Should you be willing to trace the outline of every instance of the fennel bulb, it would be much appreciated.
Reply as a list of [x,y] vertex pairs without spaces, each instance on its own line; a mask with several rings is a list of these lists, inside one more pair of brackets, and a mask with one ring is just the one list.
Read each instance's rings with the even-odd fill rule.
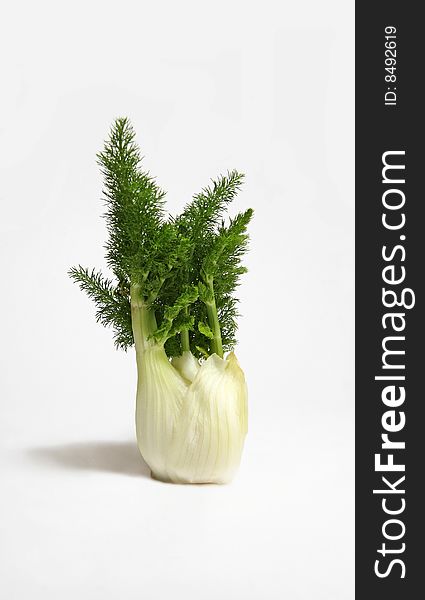
[[139,449],[156,479],[177,483],[224,483],[231,480],[239,465],[247,428],[247,389],[244,375],[234,353],[237,307],[233,293],[245,268],[239,264],[248,242],[246,228],[252,216],[252,209],[239,214],[225,226],[222,215],[241,185],[243,176],[233,170],[193,197],[180,216],[165,218],[163,193],[149,175],[140,169],[140,152],[134,141],[134,132],[127,119],[116,119],[103,151],[98,156],[105,181],[106,217],[109,235],[106,259],[116,279],[116,284],[98,272],[74,266],[69,274],[96,303],[98,320],[105,325],[113,325],[116,347],[125,349],[135,345],[138,374],[136,405],[136,432]]
[[[157,479],[179,483],[225,483],[231,480],[239,465],[247,428],[247,390],[244,376],[233,353],[223,360],[214,353],[198,367],[192,381],[183,376],[168,360],[163,349],[153,348],[146,351],[139,374],[136,405],[136,427],[138,444],[142,455]],[[193,355],[188,351],[183,360],[192,362]]]

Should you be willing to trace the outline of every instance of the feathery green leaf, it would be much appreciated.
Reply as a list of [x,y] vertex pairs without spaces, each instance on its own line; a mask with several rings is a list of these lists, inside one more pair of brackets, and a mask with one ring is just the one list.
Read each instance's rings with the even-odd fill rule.
[[98,157],[104,179],[105,216],[107,226],[106,261],[118,282],[107,279],[100,273],[79,267],[72,268],[69,274],[97,305],[96,319],[103,324],[113,326],[116,347],[127,349],[133,342],[130,289],[137,290],[137,310],[151,311],[152,317],[149,321],[154,329],[150,337],[163,346],[170,357],[181,354],[183,348],[189,348],[198,357],[210,355],[213,347],[229,350],[235,345],[237,299],[233,296],[241,275],[247,270],[241,265],[241,259],[247,248],[248,235],[245,231],[253,213],[251,209],[239,214],[226,225],[223,219],[225,212],[241,187],[244,176],[236,171],[230,171],[194,196],[179,216],[172,218],[164,214],[164,194],[150,174],[142,169],[140,151],[135,140],[135,133],[128,119],[120,118],[113,123],[108,139]]

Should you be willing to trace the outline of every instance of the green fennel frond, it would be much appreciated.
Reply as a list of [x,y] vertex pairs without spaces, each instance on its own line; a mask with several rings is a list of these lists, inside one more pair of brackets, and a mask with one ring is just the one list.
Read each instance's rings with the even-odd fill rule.
[[140,151],[135,140],[135,133],[128,119],[119,117],[112,125],[109,137],[97,157],[104,179],[105,216],[108,234],[106,245],[106,261],[116,279],[116,284],[99,273],[78,267],[71,268],[69,274],[97,305],[96,317],[102,324],[113,327],[116,347],[127,349],[133,342],[130,290],[137,294],[137,309],[150,312],[151,318],[142,322],[150,323],[151,330],[148,335],[156,343],[163,345],[168,356],[180,355],[183,349],[190,349],[195,356],[199,357],[232,349],[236,341],[237,299],[233,296],[240,277],[246,270],[241,264],[241,259],[247,248],[248,237],[246,229],[252,215],[251,209],[239,214],[226,225],[223,219],[228,207],[241,187],[244,175],[234,170],[218,178],[193,197],[178,217],[166,216],[164,208],[164,193],[150,174],[142,169]]
[[225,227],[223,223],[206,252],[201,269],[202,278],[205,280],[211,279],[216,279],[219,273],[222,286],[229,293],[234,290],[240,274],[245,272],[245,268],[240,266],[241,258],[246,251],[247,247],[248,237],[246,229],[252,217],[253,213],[253,209],[249,209],[243,213],[238,214],[235,218],[230,220],[229,226]]
[[161,327],[154,332],[153,337],[158,341],[164,343],[167,339],[180,332],[183,327],[185,328],[192,329],[194,325],[194,317],[189,315],[187,309],[198,299],[198,290],[197,286],[189,286],[181,293],[172,306],[167,306],[164,311]]
[[116,286],[109,280],[104,277],[101,273],[94,270],[90,271],[82,266],[72,267],[69,271],[69,275],[94,302],[97,308],[96,315],[96,320],[106,326],[112,326],[114,330],[114,339],[116,347],[124,350],[133,345],[133,337],[131,319],[131,312],[129,300],[125,282],[121,282]]
[[105,142],[104,150],[97,155],[104,179],[104,197],[107,211],[105,215],[109,237],[106,247],[107,251],[106,257],[109,265],[118,277],[123,273],[139,280],[148,276],[154,264],[154,257],[161,235],[164,216],[164,193],[158,187],[152,177],[140,168],[141,159],[139,150],[134,140],[135,136],[134,130],[126,118],[116,120],[111,130],[109,140]]
[[236,196],[243,182],[244,175],[234,170],[212,181],[212,185],[205,187],[200,193],[196,194],[191,202],[187,204],[183,212],[176,220],[182,232],[186,233],[193,241],[206,237],[214,231],[227,207]]
[[204,248],[203,252],[204,256],[202,262],[199,275],[201,280],[198,286],[200,300],[194,307],[195,320],[198,324],[197,331],[192,335],[194,348],[198,346],[212,350],[211,337],[203,325],[208,321],[207,306],[214,300],[221,332],[221,340],[224,351],[232,350],[236,342],[237,319],[238,313],[237,308],[238,300],[233,295],[239,283],[240,275],[246,272],[246,268],[241,265],[241,260],[247,249],[248,242],[247,227],[253,215],[252,208],[242,213],[238,214],[227,227],[222,223],[216,234],[212,236],[209,245]]

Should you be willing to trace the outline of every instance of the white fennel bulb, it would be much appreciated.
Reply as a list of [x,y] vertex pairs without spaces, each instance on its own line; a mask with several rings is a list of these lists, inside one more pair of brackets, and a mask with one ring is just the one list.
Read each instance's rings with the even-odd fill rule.
[[143,355],[136,400],[136,429],[139,448],[143,457],[151,469],[155,478],[176,483],[225,483],[231,480],[239,466],[247,428],[247,389],[244,375],[234,354],[230,353],[225,359],[213,354],[200,365],[196,358],[189,352],[173,362],[175,366],[168,361],[164,351],[157,347],[147,348]]

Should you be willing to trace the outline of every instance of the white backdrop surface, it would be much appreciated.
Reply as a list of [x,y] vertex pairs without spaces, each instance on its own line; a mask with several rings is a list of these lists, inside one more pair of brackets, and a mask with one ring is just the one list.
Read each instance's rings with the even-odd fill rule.
[[[354,155],[354,3],[337,1],[245,1],[61,2],[10,2],[1,22],[0,167],[1,359],[0,402],[0,596],[8,600],[116,600],[161,600],[171,598],[214,600],[348,600],[354,598],[353,219]],[[175,212],[212,177],[232,167],[247,173],[246,184],[233,209],[255,208],[248,272],[240,289],[242,315],[237,353],[248,380],[250,395],[249,432],[239,476],[229,486],[174,486],[152,481],[137,451],[133,426],[136,377],[135,357],[114,350],[111,333],[95,324],[92,304],[65,275],[72,264],[103,267],[104,222],[101,218],[101,178],[94,159],[115,116],[130,116],[137,131],[146,166],[167,191],[170,211]]]

